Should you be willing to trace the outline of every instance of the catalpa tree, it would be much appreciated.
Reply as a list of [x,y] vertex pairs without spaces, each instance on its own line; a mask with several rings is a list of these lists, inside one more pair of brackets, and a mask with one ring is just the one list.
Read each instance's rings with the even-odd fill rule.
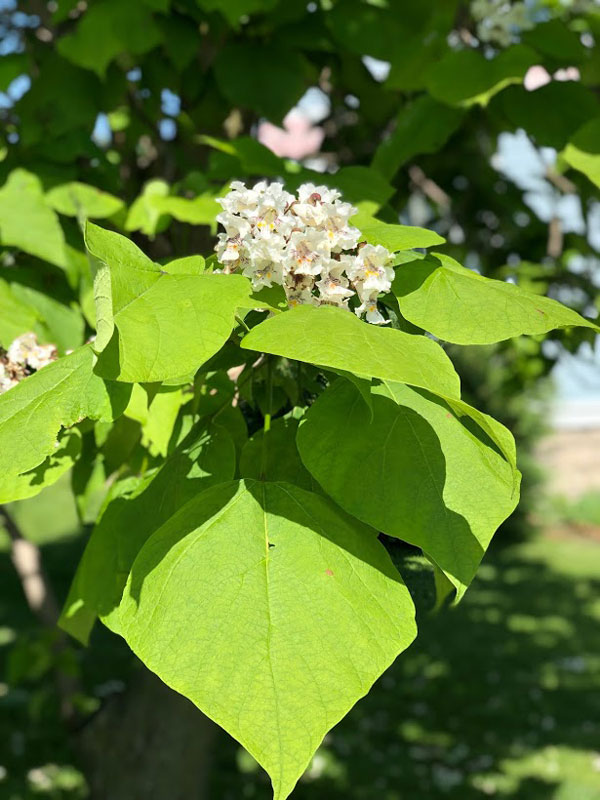
[[[0,63],[2,146],[0,150],[0,504],[34,496],[68,472],[82,521],[93,527],[59,624],[85,644],[97,619],[121,637],[151,670],[234,736],[270,774],[276,799],[287,798],[323,738],[416,636],[414,600],[403,581],[395,541],[423,551],[439,604],[464,595],[497,528],[517,506],[520,480],[512,432],[486,412],[495,392],[499,411],[553,363],[542,345],[549,338],[572,350],[595,335],[597,240],[592,235],[599,177],[598,11],[593,3],[406,2],[251,0],[100,0],[37,2],[3,6],[0,21],[5,37]],[[274,154],[255,138],[265,121],[278,125],[310,86],[327,99],[319,167]],[[500,135],[520,131],[541,163],[537,178],[551,206],[534,214],[526,186],[490,165]],[[473,400],[498,363],[504,367],[486,408]],[[570,227],[558,211],[573,200],[582,219]],[[524,85],[535,69],[543,73],[538,87]]]
[[132,453],[110,487],[76,575],[60,622],[64,629],[85,643],[97,618],[122,637],[148,667],[241,742],[271,776],[275,799],[287,798],[327,731],[340,720],[416,635],[414,601],[379,536],[395,537],[420,548],[433,566],[439,593],[463,596],[497,527],[518,504],[519,480],[513,437],[503,425],[461,400],[459,377],[439,341],[479,344],[566,327],[595,325],[557,302],[473,273],[442,253],[417,251],[443,242],[435,232],[366,218],[329,187],[303,183],[294,195],[277,182],[248,188],[238,181],[223,199],[217,253],[156,264],[124,236],[87,222],[84,239],[94,274],[97,336],[61,358],[39,346],[32,333],[14,340],[3,358],[0,406],[1,500],[32,496],[80,461],[97,458],[121,419],[141,422],[141,462]]

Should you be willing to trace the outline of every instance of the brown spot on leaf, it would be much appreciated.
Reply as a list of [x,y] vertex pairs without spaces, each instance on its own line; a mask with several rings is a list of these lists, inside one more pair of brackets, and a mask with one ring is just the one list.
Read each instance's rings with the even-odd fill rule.
[[328,568],[328,569],[325,570],[325,574],[329,576],[333,576],[333,574],[334,574],[332,570]]

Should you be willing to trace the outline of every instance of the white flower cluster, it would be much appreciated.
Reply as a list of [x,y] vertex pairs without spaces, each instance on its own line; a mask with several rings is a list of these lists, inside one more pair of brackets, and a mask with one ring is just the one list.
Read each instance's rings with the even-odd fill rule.
[[283,285],[290,307],[300,304],[329,305],[347,308],[353,296],[359,298],[354,310],[359,317],[365,314],[368,322],[384,325],[386,321],[377,308],[379,294],[389,291],[395,273],[388,264],[392,256],[385,247],[359,243],[360,231],[349,224],[349,219],[357,211],[351,204],[341,201],[341,194],[336,190],[308,183],[300,186],[297,197],[284,190],[282,184],[261,182],[250,188],[237,181],[232,183],[228,194],[219,201],[223,209],[216,219],[226,230],[219,234],[216,250],[218,259],[226,272],[240,271],[251,280],[255,290],[274,284]]
[[53,344],[39,345],[35,333],[26,333],[14,340],[6,352],[0,348],[0,394],[7,391],[29,375],[57,359],[57,350]]

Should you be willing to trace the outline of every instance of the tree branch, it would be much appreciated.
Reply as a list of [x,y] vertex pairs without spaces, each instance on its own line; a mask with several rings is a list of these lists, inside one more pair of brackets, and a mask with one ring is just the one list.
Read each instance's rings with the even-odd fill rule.
[[415,165],[411,165],[408,170],[409,176],[414,185],[418,188],[428,197],[445,211],[449,210],[450,204],[450,198],[442,188],[425,174],[419,166]]
[[41,554],[38,547],[33,543],[23,537],[15,521],[4,506],[0,506],[0,520],[7,530],[11,540],[11,559],[18,575],[28,604],[32,611],[45,626],[55,627],[59,614],[58,604],[42,565]]

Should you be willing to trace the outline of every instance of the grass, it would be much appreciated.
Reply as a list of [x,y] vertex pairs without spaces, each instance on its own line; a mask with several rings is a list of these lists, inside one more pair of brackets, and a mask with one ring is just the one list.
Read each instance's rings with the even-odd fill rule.
[[[600,550],[597,540],[564,533],[542,536],[490,553],[461,605],[435,616],[422,615],[418,640],[377,683],[373,689],[328,736],[293,796],[295,800],[471,800],[489,797],[534,800],[600,800]],[[26,609],[5,547],[0,536],[0,737],[0,799],[27,800],[43,796],[57,800],[85,798],[85,783],[68,736],[57,720],[51,675],[44,661],[44,638]],[[23,529],[39,542],[58,595],[64,597],[74,562],[83,546],[64,484],[15,510]],[[244,751],[221,731],[214,745],[210,798],[270,800],[268,780]],[[131,661],[120,639],[100,631],[90,651],[73,648],[72,657],[90,699],[100,695],[103,684],[126,675]]]
[[547,525],[573,525],[583,527],[590,526],[600,529],[600,492],[590,491],[575,499],[570,499],[559,495],[548,497],[539,510],[540,521]]

